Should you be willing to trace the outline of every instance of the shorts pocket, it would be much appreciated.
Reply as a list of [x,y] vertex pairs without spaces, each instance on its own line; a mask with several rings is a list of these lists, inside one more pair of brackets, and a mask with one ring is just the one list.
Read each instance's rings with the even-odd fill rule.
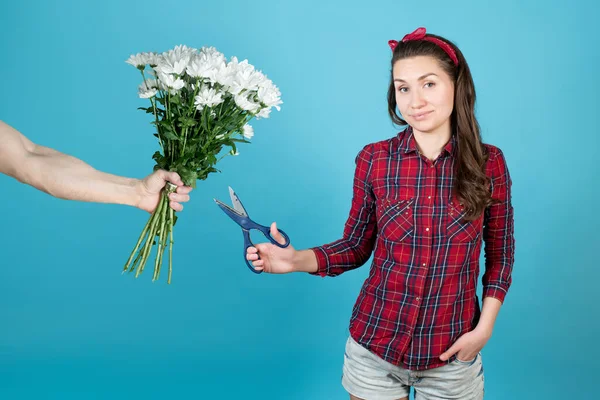
[[478,353],[472,360],[464,361],[459,359],[458,356],[456,356],[454,361],[459,364],[465,365],[466,366],[470,366],[474,364],[480,356],[480,353]]

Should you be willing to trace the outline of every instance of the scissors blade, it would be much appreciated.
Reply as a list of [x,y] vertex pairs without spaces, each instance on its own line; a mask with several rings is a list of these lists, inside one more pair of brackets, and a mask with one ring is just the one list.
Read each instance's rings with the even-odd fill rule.
[[216,199],[213,199],[222,210],[226,212],[228,211],[231,213],[241,217],[240,213],[236,210],[232,208],[228,205]]
[[233,189],[229,187],[230,196],[235,210],[237,213],[245,217],[248,217],[248,214],[242,204],[238,197],[235,193]]

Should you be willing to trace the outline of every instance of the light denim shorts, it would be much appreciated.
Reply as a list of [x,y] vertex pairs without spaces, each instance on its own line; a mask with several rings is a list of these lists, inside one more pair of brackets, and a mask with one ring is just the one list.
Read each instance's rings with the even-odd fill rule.
[[342,385],[350,394],[365,400],[396,400],[409,396],[411,386],[415,393],[415,400],[436,400],[445,399],[478,400],[483,399],[484,391],[484,378],[481,352],[472,360],[464,362],[458,359],[444,366],[422,371],[408,370],[389,363],[360,345],[350,336],[346,344],[343,368]]

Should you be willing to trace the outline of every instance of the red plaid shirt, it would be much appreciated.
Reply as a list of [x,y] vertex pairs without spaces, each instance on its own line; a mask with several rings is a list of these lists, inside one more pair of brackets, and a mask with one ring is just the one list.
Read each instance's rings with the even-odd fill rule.
[[485,172],[491,179],[492,198],[499,201],[488,207],[478,219],[472,222],[461,221],[465,210],[452,194],[456,145],[454,135],[435,162],[420,155],[411,127],[392,138],[365,146],[357,156],[351,208],[341,240],[313,248],[318,262],[318,270],[314,275],[335,276],[364,265],[374,251],[372,265],[353,308],[350,323],[350,334],[356,341],[388,362],[408,369],[421,370],[441,366],[453,361],[455,357],[443,363],[439,358],[459,337],[473,329],[479,320],[480,308],[476,292],[482,241],[485,241],[485,272],[483,276],[483,297],[494,297],[503,301],[510,284],[514,259],[513,210],[511,203],[511,180],[501,149],[486,144],[489,155]]

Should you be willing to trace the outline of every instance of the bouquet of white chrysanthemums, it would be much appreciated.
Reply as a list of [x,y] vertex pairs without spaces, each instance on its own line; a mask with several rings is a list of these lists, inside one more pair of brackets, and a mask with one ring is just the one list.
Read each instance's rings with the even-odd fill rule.
[[[177,47],[161,54],[151,53],[141,53],[131,56],[126,62],[140,70],[143,78],[138,93],[141,98],[149,99],[151,106],[141,109],[152,115],[160,148],[153,156],[156,163],[155,168],[178,172],[186,186],[196,187],[196,180],[205,180],[210,173],[219,171],[213,166],[226,155],[239,155],[236,143],[248,143],[254,132],[248,121],[253,118],[268,118],[272,108],[280,109],[280,91],[268,78],[245,60],[241,62],[234,56],[228,63],[224,55],[212,47],[204,47],[199,50],[182,46]],[[169,245],[169,264],[168,283],[171,282],[172,266],[173,227],[176,221],[174,210],[169,207],[168,195],[177,188],[169,183],[163,191],[160,202],[146,224],[124,268],[124,272],[136,270],[136,278],[142,273],[151,250],[156,243],[158,248],[154,268],[153,281],[158,279],[164,251]],[[223,151],[223,156],[216,160]]]

